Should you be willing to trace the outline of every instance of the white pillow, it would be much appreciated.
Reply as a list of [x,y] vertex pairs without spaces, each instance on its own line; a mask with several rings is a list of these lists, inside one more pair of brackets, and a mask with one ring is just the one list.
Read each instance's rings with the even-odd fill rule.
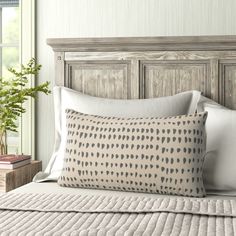
[[120,117],[158,117],[182,115],[187,114],[191,114],[195,112],[197,108],[197,104],[201,96],[199,91],[187,91],[173,96],[148,99],[134,99],[130,100],[114,99],[109,99],[89,96],[65,87],[54,87],[54,93],[55,126],[56,132],[54,152],[44,173],[40,172],[33,180],[38,182],[44,180],[57,180],[60,175],[63,165],[63,156],[65,145],[65,126],[66,122],[65,109],[72,109],[79,112],[87,114],[96,115]]
[[[203,175],[204,175],[205,188],[212,191],[217,190],[226,190],[229,191],[236,190],[236,111],[228,109],[219,105],[214,105],[206,103],[204,106],[204,110],[208,112],[208,117],[206,122],[207,144]],[[217,195],[219,192],[217,191]]]
[[204,109],[205,104],[212,105],[213,105],[220,108],[224,109],[228,109],[227,108],[219,104],[213,100],[202,95],[201,95],[200,99],[197,105],[197,111],[198,113],[206,111]]

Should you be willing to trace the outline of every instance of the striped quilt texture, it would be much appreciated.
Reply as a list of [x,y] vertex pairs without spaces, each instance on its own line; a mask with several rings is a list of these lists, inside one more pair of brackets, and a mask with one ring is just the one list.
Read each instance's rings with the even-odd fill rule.
[[10,193],[0,195],[0,235],[23,235],[49,235],[81,235],[85,236],[89,235],[93,236],[97,235],[118,236],[143,235],[147,236],[170,235],[236,235],[236,201],[232,200],[197,198],[171,197],[150,198],[146,197],[126,197],[82,195],[56,194],[49,194]]

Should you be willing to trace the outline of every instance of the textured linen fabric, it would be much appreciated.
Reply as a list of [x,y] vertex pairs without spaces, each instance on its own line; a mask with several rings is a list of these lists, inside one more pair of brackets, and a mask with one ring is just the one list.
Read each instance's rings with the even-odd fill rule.
[[152,199],[144,197],[125,197],[83,196],[63,194],[17,194],[9,193],[0,196],[0,235],[6,236],[21,235],[21,236],[32,235],[42,235],[59,236],[78,235],[110,236],[117,235],[136,236],[140,235],[155,236],[162,235],[166,236],[173,235],[197,235],[201,236],[205,235],[234,236],[236,232],[236,200],[215,200],[177,197],[170,198]]
[[[168,197],[170,198],[174,198],[177,196],[173,195],[168,195],[153,193],[154,194],[148,193],[129,192],[119,191],[109,190],[97,189],[75,188],[63,187],[59,186],[56,182],[50,181],[46,182],[39,182],[41,183],[32,182],[11,191],[11,193],[41,193],[39,194],[46,193],[60,194],[81,195],[94,195],[98,196],[99,195],[108,196],[121,197],[119,196],[126,197],[134,196],[139,197],[146,197],[155,199],[160,198],[164,198]],[[209,199],[234,200],[236,199],[233,195],[232,196],[233,192],[223,191],[222,190],[220,195],[212,194],[207,193],[206,197],[204,198]],[[235,196],[236,195],[236,191],[234,191]]]
[[[206,103],[204,106],[204,110],[208,112],[208,118],[206,122],[207,141],[207,145],[205,161],[204,166],[204,181],[207,189],[212,191],[216,190],[236,190],[236,111],[227,109],[223,107]],[[221,192],[217,191],[218,195]]]
[[67,118],[67,137],[64,163],[62,173],[58,181],[59,185],[69,187],[78,187],[108,189],[118,190],[183,195],[201,197],[205,195],[205,192],[202,179],[202,169],[205,152],[205,122],[207,117],[207,113],[200,113],[192,115],[160,118],[121,118],[87,115],[69,109],[66,110]]
[[90,96],[81,93],[64,87],[54,87],[54,92],[55,129],[56,130],[54,151],[46,169],[45,173],[41,173],[35,177],[34,181],[38,181],[57,180],[61,172],[63,165],[63,156],[65,145],[65,111],[67,108],[76,110],[76,111],[88,114],[121,117],[157,117],[181,115],[194,113],[197,107],[197,104],[201,96],[199,91],[188,91],[172,96],[147,99],[109,99]]
[[[175,195],[171,195],[152,193],[154,194],[148,193],[128,192],[120,191],[96,189],[76,188],[63,187],[59,186],[56,182],[52,181],[47,181],[49,182],[39,182],[41,183],[33,182],[25,185],[11,191],[11,192],[18,193],[47,193],[62,194],[83,195],[94,195],[115,196],[134,196],[154,198],[176,197]],[[215,191],[211,193],[209,190],[205,198],[210,199],[230,199],[235,200],[236,192],[236,191],[219,191],[220,193],[218,196],[215,192]]]

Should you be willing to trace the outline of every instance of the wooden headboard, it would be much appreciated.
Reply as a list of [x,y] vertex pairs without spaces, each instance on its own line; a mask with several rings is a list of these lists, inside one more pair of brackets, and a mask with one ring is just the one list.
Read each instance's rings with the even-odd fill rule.
[[202,91],[203,94],[228,107],[236,109],[236,36],[196,36],[192,37],[145,37],[123,38],[92,38],[48,39],[47,43],[52,47],[55,52],[55,84],[68,87],[94,96],[125,99],[140,98],[148,98],[172,95],[182,91],[194,89]]

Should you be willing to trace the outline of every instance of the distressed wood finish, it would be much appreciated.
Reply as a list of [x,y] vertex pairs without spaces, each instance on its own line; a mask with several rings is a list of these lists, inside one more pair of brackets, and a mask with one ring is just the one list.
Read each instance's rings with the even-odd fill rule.
[[173,95],[179,92],[194,89],[202,91],[205,95],[210,96],[210,91],[211,83],[209,75],[209,63],[204,61],[145,61],[141,61],[141,78],[144,82],[141,88],[141,96],[145,98],[158,97]]
[[75,63],[71,63],[67,64],[67,75],[66,86],[90,95],[101,97],[107,97],[111,98],[124,99],[131,98],[131,93],[130,66],[130,61],[100,61],[82,61]]
[[21,186],[31,182],[36,173],[37,173],[40,171],[42,171],[42,162],[40,161],[32,161],[31,164],[26,165],[22,167],[16,168],[18,169],[10,170],[0,169],[0,193],[3,192],[7,192]]
[[236,36],[174,36],[170,37],[138,37],[98,38],[67,38],[59,39],[61,38],[48,39],[47,43],[52,46],[55,51],[110,51],[162,51],[169,50],[167,51],[188,50],[224,50],[222,51],[236,49]]
[[221,94],[220,98],[221,98],[220,102],[226,106],[232,108],[236,109],[236,60],[220,60],[219,63],[220,89],[220,94]]
[[203,94],[228,107],[236,109],[236,36],[198,36],[188,37],[170,37],[102,38],[56,39],[48,39],[47,42],[52,47],[55,52],[56,84],[66,86],[90,95],[103,97],[127,99],[132,98],[146,98],[172,95],[184,91],[194,89],[200,90]]

